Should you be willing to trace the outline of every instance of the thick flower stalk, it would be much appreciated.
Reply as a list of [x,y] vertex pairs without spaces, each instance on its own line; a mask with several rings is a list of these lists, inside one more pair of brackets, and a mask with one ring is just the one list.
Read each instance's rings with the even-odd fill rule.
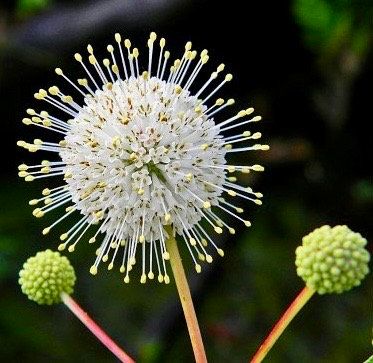
[[[39,218],[57,208],[65,208],[65,213],[42,231],[46,234],[75,213],[80,219],[61,234],[59,250],[73,251],[85,235],[90,243],[98,242],[97,257],[90,270],[92,274],[96,274],[100,263],[107,262],[109,271],[116,263],[126,282],[130,282],[129,274],[139,256],[142,265],[141,282],[157,277],[159,282],[169,283],[166,261],[170,258],[165,242],[169,236],[164,226],[172,225],[173,232],[182,237],[194,262],[196,271],[201,272],[201,260],[211,264],[214,251],[223,257],[224,253],[215,243],[213,234],[221,234],[224,228],[234,235],[235,229],[227,224],[225,216],[233,217],[250,227],[250,222],[238,215],[244,211],[239,205],[226,199],[230,197],[261,204],[262,194],[239,184],[235,172],[246,173],[265,170],[261,165],[233,165],[227,163],[228,154],[253,150],[267,150],[269,146],[255,143],[262,135],[258,132],[245,131],[242,127],[258,122],[262,117],[250,115],[255,111],[251,107],[240,111],[231,117],[218,119],[225,109],[235,103],[233,99],[212,99],[224,85],[232,79],[232,74],[221,75],[225,67],[222,63],[196,88],[196,81],[209,59],[207,49],[198,54],[188,41],[180,58],[171,63],[169,51],[165,50],[165,38],[160,39],[158,48],[155,43],[156,33],[151,33],[148,41],[147,66],[143,69],[140,63],[139,50],[132,47],[129,39],[122,40],[120,34],[115,34],[116,46],[107,45],[108,57],[101,62],[95,57],[92,45],[88,46],[88,62],[78,53],[74,56],[86,75],[74,82],[59,67],[55,71],[75,91],[74,97],[56,86],[35,93],[35,98],[54,106],[54,114],[41,110],[27,109],[28,117],[23,119],[24,124],[44,128],[61,137],[60,141],[43,141],[37,138],[32,142],[19,141],[18,145],[32,152],[51,152],[55,157],[30,166],[23,164],[19,166],[19,175],[29,181],[52,177],[63,177],[64,182],[44,189],[40,198],[31,200],[29,204],[37,206],[32,213]],[[77,95],[82,101],[75,101]]]

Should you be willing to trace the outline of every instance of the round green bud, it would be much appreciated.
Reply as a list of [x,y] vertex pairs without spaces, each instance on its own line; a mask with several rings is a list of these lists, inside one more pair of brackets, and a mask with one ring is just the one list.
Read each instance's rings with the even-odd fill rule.
[[333,293],[341,293],[359,285],[369,271],[368,264],[370,257],[369,252],[364,248],[368,241],[358,233],[353,232],[346,226],[339,226],[331,227],[326,225],[316,229],[302,239],[302,245],[296,249],[296,259],[297,273],[305,282],[307,286],[315,290],[320,294]]
[[41,304],[52,305],[52,304],[61,302],[61,293],[64,292],[69,295],[73,292],[73,288],[76,280],[75,272],[69,261],[65,256],[61,256],[59,252],[54,252],[49,249],[38,253],[34,256],[29,258],[24,264],[22,269],[19,274],[19,283],[21,286],[22,292],[27,295],[29,299]]

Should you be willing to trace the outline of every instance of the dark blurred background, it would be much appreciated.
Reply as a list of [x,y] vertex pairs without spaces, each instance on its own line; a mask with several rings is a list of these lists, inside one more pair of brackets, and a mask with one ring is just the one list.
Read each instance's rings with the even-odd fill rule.
[[[197,277],[192,271],[189,276],[210,362],[245,362],[254,352],[280,314],[303,286],[295,271],[294,250],[304,235],[323,224],[347,224],[371,241],[373,236],[371,225],[373,208],[371,133],[372,113],[372,2],[361,0],[303,0],[240,2],[181,0],[102,1],[2,0],[0,4],[0,59],[1,151],[2,165],[0,179],[0,362],[115,362],[113,358],[63,306],[41,307],[23,297],[17,282],[17,274],[25,260],[39,250],[57,247],[59,231],[43,237],[40,232],[53,218],[35,219],[26,201],[38,196],[45,182],[25,183],[17,178],[17,165],[36,158],[15,145],[17,139],[48,138],[48,133],[24,127],[21,122],[27,108],[36,106],[32,96],[35,91],[59,82],[52,69],[59,65],[75,79],[81,76],[80,70],[72,56],[77,51],[84,52],[88,41],[102,55],[118,30],[143,50],[150,30],[166,37],[172,55],[180,54],[186,41],[192,40],[194,49],[208,48],[212,66],[224,62],[235,78],[219,95],[224,98],[234,97],[237,102],[235,111],[253,105],[264,120],[251,129],[264,133],[264,143],[272,144],[270,152],[253,152],[241,157],[241,163],[260,163],[266,167],[266,172],[242,180],[265,194],[263,207],[249,205],[245,208],[254,224],[249,230],[232,221],[237,231],[235,237],[224,235],[218,243],[226,249],[226,257],[217,259]],[[174,284],[166,286],[154,283],[125,285],[118,271],[104,272],[93,278],[88,271],[94,257],[92,246],[82,243],[74,254],[69,256],[78,274],[75,297],[121,345],[141,362],[192,362],[193,358],[186,327]],[[295,320],[267,358],[267,362],[362,362],[371,352],[373,309],[372,278],[368,277],[360,287],[340,296],[315,296]],[[188,271],[192,270],[188,256],[185,260]]]

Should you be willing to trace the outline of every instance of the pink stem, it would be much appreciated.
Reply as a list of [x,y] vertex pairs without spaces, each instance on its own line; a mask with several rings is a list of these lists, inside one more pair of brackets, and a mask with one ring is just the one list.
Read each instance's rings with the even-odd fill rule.
[[289,324],[296,315],[313,295],[315,291],[309,287],[305,287],[298,295],[295,299],[290,305],[284,313],[280,319],[275,325],[263,343],[250,361],[250,363],[260,363],[265,357]]
[[117,357],[121,362],[126,363],[135,363],[135,361],[130,357],[109,337],[89,316],[78,304],[72,297],[65,293],[61,293],[61,298],[64,303],[79,320],[95,335],[97,339]]

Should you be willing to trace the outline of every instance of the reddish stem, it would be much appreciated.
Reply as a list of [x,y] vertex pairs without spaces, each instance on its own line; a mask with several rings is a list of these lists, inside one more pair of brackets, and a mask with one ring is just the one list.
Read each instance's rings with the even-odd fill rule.
[[121,362],[126,363],[135,363],[135,361],[130,357],[109,337],[89,316],[78,304],[72,297],[65,293],[61,293],[61,298],[64,303],[81,322],[95,335],[98,340],[118,358]]
[[292,320],[301,309],[312,296],[315,291],[307,287],[305,287],[298,295],[290,305],[276,324],[271,331],[254,356],[249,363],[260,363],[265,357],[275,343],[281,335]]

